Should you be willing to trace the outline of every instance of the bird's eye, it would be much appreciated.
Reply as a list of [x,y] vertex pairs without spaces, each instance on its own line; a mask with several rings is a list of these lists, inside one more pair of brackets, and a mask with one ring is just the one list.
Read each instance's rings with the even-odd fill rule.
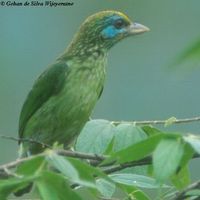
[[115,21],[114,24],[115,28],[120,29],[125,25],[124,21],[121,19],[119,19]]

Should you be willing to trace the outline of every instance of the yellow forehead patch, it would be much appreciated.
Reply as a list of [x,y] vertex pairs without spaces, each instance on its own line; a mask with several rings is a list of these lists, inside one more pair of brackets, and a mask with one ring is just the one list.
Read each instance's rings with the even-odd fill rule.
[[123,18],[128,22],[131,23],[131,21],[128,16],[121,12],[117,11],[115,11],[115,13]]
[[128,16],[127,16],[123,13],[119,11],[109,10],[105,10],[107,11],[101,11],[92,15],[89,17],[88,16],[88,20],[94,18],[102,18],[109,15],[116,15],[120,16],[126,20],[127,22],[131,23],[132,22],[129,18]]

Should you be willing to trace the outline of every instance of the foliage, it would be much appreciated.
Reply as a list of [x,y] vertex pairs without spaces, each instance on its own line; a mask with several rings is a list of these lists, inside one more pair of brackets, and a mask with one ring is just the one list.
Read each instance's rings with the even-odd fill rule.
[[[34,183],[33,191],[37,194],[40,199],[50,200],[60,199],[58,200],[71,199],[75,200],[102,199],[134,199],[149,200],[148,191],[155,191],[155,197],[163,199],[176,199],[178,190],[182,190],[191,184],[188,169],[189,162],[195,155],[199,155],[200,151],[200,138],[191,135],[183,136],[179,133],[169,132],[164,132],[151,126],[139,126],[129,123],[121,123],[116,125],[112,122],[104,120],[92,120],[86,124],[77,141],[75,148],[75,152],[83,152],[87,155],[94,155],[94,159],[83,159],[61,155],[55,150],[50,150],[32,157],[20,163],[11,171],[8,166],[6,173],[9,171],[9,178],[0,180],[0,199],[6,199],[11,196],[10,194],[28,185],[32,182]],[[192,191],[187,191],[187,195],[192,196],[200,196],[200,190],[194,187]],[[145,170],[136,171],[137,166]],[[100,156],[104,156],[101,161]]]

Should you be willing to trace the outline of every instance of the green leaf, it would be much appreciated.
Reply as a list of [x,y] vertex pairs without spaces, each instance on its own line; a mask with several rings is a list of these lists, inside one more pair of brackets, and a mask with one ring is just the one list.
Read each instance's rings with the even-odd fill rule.
[[[102,194],[102,195],[106,196],[114,192],[115,188],[115,185],[114,185],[112,180],[98,168],[94,167],[91,166],[79,160],[72,158],[68,158],[68,159],[78,171],[80,180],[79,181],[80,185],[85,186],[88,188],[89,187],[93,190],[92,193],[95,194],[98,192],[101,192]],[[97,178],[98,177],[100,177],[100,179],[98,179]],[[106,185],[101,185],[104,183]]]
[[179,169],[177,170],[176,174],[175,174],[171,177],[171,181],[174,186],[178,189],[183,189],[189,185],[191,181],[190,178],[190,174],[188,168],[188,164],[190,160],[193,157],[194,151],[190,145],[186,143],[184,145],[184,153],[181,160],[179,165]]
[[36,156],[27,160],[18,166],[15,172],[19,177],[6,179],[7,180],[2,180],[0,183],[0,199],[2,199],[6,198],[9,194],[25,187],[38,178],[38,174],[37,173],[40,168],[44,163],[44,157],[42,156]]
[[177,169],[179,165],[184,152],[184,146],[180,138],[166,138],[162,140],[161,140],[153,154],[153,163],[154,173],[157,180],[161,183],[162,183],[168,179]]
[[148,165],[144,165],[142,166],[138,166],[130,167],[120,170],[121,173],[123,173],[136,174],[145,176],[149,175],[148,170],[149,165],[148,167]]
[[108,159],[107,159],[102,163],[106,163],[115,160],[117,160],[117,162],[121,163],[133,161],[141,159],[151,154],[157,145],[160,140],[164,137],[165,137],[165,134],[156,134],[142,141],[132,145],[126,148],[112,154],[111,155]]
[[143,126],[142,129],[148,136],[152,136],[158,134],[163,134],[163,132],[154,127],[150,126]]
[[200,189],[194,189],[189,191],[185,194],[189,196],[193,196],[200,197]]
[[28,160],[25,162],[21,164],[17,167],[16,173],[18,174],[22,174],[28,176],[26,175],[31,175],[35,173],[40,168],[42,164],[44,164],[45,161],[44,156],[37,156],[33,158],[30,157],[30,160]]
[[98,194],[93,192],[93,189],[86,187],[78,187],[74,190],[76,190],[76,192],[82,199],[87,200],[100,200],[99,197],[99,191]]
[[118,184],[123,191],[128,194],[128,198],[123,199],[125,200],[150,200],[150,199],[144,192],[133,186],[121,184],[120,183]]
[[[125,185],[129,185],[138,187],[151,189],[160,188],[160,184],[158,184],[156,180],[152,178],[146,176],[134,174],[116,173],[118,174],[113,174],[108,176],[114,181],[118,183],[125,184]],[[170,187],[166,185],[165,185],[162,187]]]
[[77,180],[79,176],[77,171],[74,167],[68,160],[63,157],[58,155],[53,152],[52,152],[46,157],[49,164],[50,164],[65,175],[67,177],[71,180],[73,180],[77,181]]
[[105,152],[113,138],[115,130],[115,126],[110,122],[105,120],[90,120],[85,126],[81,132],[77,140],[75,148],[78,151],[89,153],[103,154]]
[[143,140],[147,138],[147,134],[139,127],[131,124],[127,124],[123,123],[116,127],[116,132],[114,138],[114,142],[113,147],[114,151],[118,151],[122,149],[126,148],[131,145]]
[[185,143],[184,146],[184,153],[181,160],[180,165],[181,168],[187,166],[190,160],[193,158],[194,152],[193,148],[187,143]]
[[52,172],[43,171],[40,175],[40,177],[36,182],[36,186],[42,199],[47,200],[66,200],[66,198],[69,199],[77,200],[81,200],[83,199],[79,197],[76,192],[72,190],[66,182],[66,181],[62,176]]
[[20,189],[24,188],[26,186],[31,182],[35,180],[35,179],[39,177],[37,176],[30,176],[26,177],[16,178],[11,178],[4,180],[0,180],[0,199],[3,200],[3,199],[7,199],[6,197],[13,192],[15,192]]
[[108,176],[104,174],[101,170],[95,167],[93,167],[82,161],[77,159],[71,158],[66,158],[53,153],[54,154],[50,154],[47,159],[48,159],[49,163],[53,166],[68,178],[71,182],[78,183],[79,185],[97,189],[96,188],[96,184],[95,177],[100,177],[105,179],[110,180]]
[[189,185],[190,183],[190,176],[188,168],[188,166],[184,166],[183,169],[182,167],[180,171],[179,169],[179,172],[175,174],[171,177],[171,180],[174,186],[178,189],[183,189]]
[[74,167],[75,167],[79,174],[79,183],[82,185],[90,187],[96,187],[96,182],[95,177],[99,177],[106,178],[108,180],[110,179],[103,173],[102,172],[99,168],[93,167],[85,163],[84,162],[77,159],[72,158],[68,158],[68,159]]
[[195,151],[200,154],[200,137],[194,135],[191,135],[183,137],[186,142],[191,145],[191,146],[194,150]]
[[98,179],[96,183],[97,185],[97,187],[100,192],[103,196],[104,197],[111,198],[114,193],[116,188],[115,184],[111,182],[104,179]]
[[131,199],[132,200],[150,200],[150,199],[145,193],[140,190],[136,189],[138,190],[136,190],[133,192],[129,194],[129,199],[127,200]]

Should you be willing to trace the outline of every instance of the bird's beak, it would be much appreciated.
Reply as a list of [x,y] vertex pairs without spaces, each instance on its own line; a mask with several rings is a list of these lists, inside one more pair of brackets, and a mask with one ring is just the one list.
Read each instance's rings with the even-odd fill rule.
[[129,31],[130,35],[140,34],[141,33],[146,32],[151,30],[147,27],[141,24],[137,23],[132,23],[130,26]]

